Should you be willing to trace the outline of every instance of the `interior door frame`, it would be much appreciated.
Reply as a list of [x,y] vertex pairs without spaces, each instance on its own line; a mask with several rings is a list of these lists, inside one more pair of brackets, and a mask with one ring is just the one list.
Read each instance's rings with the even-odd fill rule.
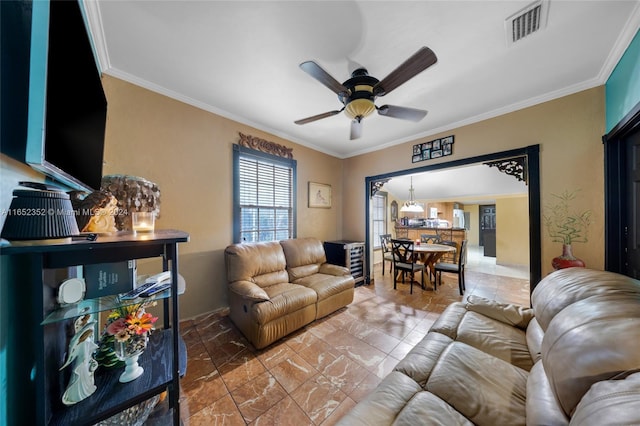
[[[483,246],[484,240],[483,232],[482,231],[484,230],[483,225],[483,217],[482,208],[485,207],[492,207],[495,211],[496,208],[495,202],[494,204],[482,204],[478,205],[479,210],[478,213],[478,230],[479,234],[478,239],[480,247],[481,246]],[[497,213],[494,211],[494,215]]]
[[[541,279],[541,213],[540,190],[540,171],[539,156],[540,146],[536,144],[522,148],[488,154],[409,169],[373,176],[365,177],[365,250],[368,255],[371,249],[370,232],[370,202],[373,188],[375,183],[399,176],[444,169],[522,156],[527,158],[527,177],[529,212],[529,253],[530,275],[530,292],[532,292]],[[366,283],[370,283],[372,257],[367,255],[365,265]]]
[[623,217],[626,211],[625,184],[628,179],[625,166],[625,140],[631,134],[640,130],[640,101],[612,130],[601,138],[604,144],[605,194],[605,270],[620,273],[624,272],[624,255],[625,241],[624,232],[619,225],[625,221]]

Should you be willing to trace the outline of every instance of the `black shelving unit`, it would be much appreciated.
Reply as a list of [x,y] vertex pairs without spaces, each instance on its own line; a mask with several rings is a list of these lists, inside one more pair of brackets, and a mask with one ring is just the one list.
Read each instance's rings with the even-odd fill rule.
[[[180,378],[186,371],[187,350],[179,332],[178,297],[178,243],[190,241],[187,233],[173,230],[158,230],[153,233],[139,236],[132,232],[120,232],[108,235],[100,235],[96,241],[70,241],[52,244],[21,246],[10,245],[0,248],[2,259],[2,294],[8,296],[9,308],[8,318],[17,318],[19,322],[10,325],[7,342],[10,371],[8,377],[8,425],[34,424],[41,425],[92,425],[167,390],[174,425],[180,425],[179,388]],[[150,336],[149,345],[138,361],[145,370],[142,376],[128,383],[118,382],[122,369],[111,370],[99,368],[94,375],[97,390],[89,397],[71,406],[62,405],[61,397],[66,387],[69,373],[59,369],[63,362],[74,319],[88,313],[96,314],[112,308],[116,300],[112,296],[86,301],[81,304],[61,309],[56,302],[57,286],[60,280],[59,271],[70,267],[89,264],[115,262],[154,257],[162,258],[163,270],[172,271],[172,288],[155,296],[162,308],[164,320]],[[126,301],[131,304],[141,300]]]

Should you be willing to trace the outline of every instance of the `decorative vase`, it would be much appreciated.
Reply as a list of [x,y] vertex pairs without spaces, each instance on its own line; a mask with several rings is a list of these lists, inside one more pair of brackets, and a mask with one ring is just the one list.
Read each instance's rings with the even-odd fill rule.
[[109,369],[114,368],[119,368],[124,366],[124,361],[121,360],[116,356],[114,347],[115,337],[105,332],[98,343],[99,347],[94,356],[95,359],[101,367]]
[[572,255],[572,246],[569,244],[563,244],[563,248],[562,255],[554,258],[552,261],[552,265],[555,270],[557,270],[572,267],[585,267],[585,263],[581,260]]
[[138,335],[134,335],[125,341],[118,341],[117,338],[114,342],[114,351],[117,357],[125,362],[125,369],[118,380],[122,383],[127,383],[139,377],[145,371],[138,363],[138,358],[145,350],[148,340],[147,333]]

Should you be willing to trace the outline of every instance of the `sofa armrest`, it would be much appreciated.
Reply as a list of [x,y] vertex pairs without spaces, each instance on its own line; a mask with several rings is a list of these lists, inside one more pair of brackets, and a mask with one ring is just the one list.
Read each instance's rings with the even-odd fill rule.
[[320,267],[318,272],[324,274],[338,276],[343,276],[350,275],[349,269],[343,266],[327,263],[323,263]]
[[467,298],[466,309],[486,316],[504,323],[524,330],[534,316],[533,309],[513,304],[502,303],[497,301],[477,296],[471,295]]
[[270,300],[270,298],[266,292],[261,287],[254,283],[244,280],[236,281],[229,284],[229,290],[237,294],[243,298],[257,302],[261,302]]

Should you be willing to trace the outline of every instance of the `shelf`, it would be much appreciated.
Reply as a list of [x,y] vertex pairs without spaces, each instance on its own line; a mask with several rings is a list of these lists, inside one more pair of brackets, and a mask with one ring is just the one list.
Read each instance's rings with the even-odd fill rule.
[[[162,391],[172,383],[172,329],[166,330],[157,330],[151,334],[147,348],[140,357],[139,364],[146,370],[140,377],[128,383],[120,383],[118,379],[124,368],[109,369],[99,368],[94,376],[97,389],[94,394],[73,406],[67,407],[57,400],[53,416],[48,425],[92,425],[144,400]],[[186,371],[187,355],[185,342],[180,338],[178,343],[179,349],[179,371],[181,377]]]
[[143,234],[137,234],[132,231],[122,231],[106,234],[99,234],[95,241],[83,240],[68,241],[51,244],[46,242],[39,243],[38,241],[25,241],[13,243],[0,248],[1,254],[6,255],[27,253],[73,251],[79,251],[92,250],[98,248],[114,248],[130,246],[133,244],[138,247],[143,247],[146,245],[155,245],[159,244],[189,242],[189,234],[182,231],[172,230],[155,230],[154,232]]
[[[29,245],[13,244],[0,247],[4,280],[2,290],[12,302],[6,316],[19,318],[25,333],[10,333],[5,342],[12,360],[12,371],[8,383],[8,401],[14,415],[14,424],[61,425],[92,425],[168,390],[167,401],[173,426],[180,426],[180,375],[186,371],[186,347],[179,335],[178,274],[179,268],[178,243],[190,241],[187,233],[175,230],[159,230],[142,236],[127,231],[98,236],[96,241],[68,241],[51,244],[33,243]],[[89,397],[71,406],[65,406],[61,399],[71,377],[71,368],[60,369],[66,357],[69,339],[73,331],[73,318],[151,300],[161,300],[165,328],[151,333],[148,349],[141,355],[139,362],[145,369],[143,375],[129,383],[123,384],[118,381],[123,369],[98,369],[93,376],[97,390]],[[59,308],[54,284],[67,271],[53,271],[70,267],[125,261],[145,258],[161,258],[163,270],[170,270],[175,281],[171,288],[150,298],[140,298],[122,302],[116,295],[84,300],[77,304]]]
[[[127,231],[98,236],[97,241],[81,240],[50,243],[34,242],[5,245],[0,249],[3,277],[2,293],[7,295],[8,318],[20,317],[24,333],[10,333],[5,341],[11,363],[11,371],[6,385],[11,424],[64,425],[91,425],[111,417],[150,398],[167,391],[166,404],[174,426],[180,426],[180,377],[186,370],[186,347],[179,334],[178,277],[179,266],[178,243],[189,242],[189,233],[173,230],[159,230],[142,236]],[[65,360],[70,338],[73,333],[73,318],[88,314],[93,314],[149,300],[162,300],[164,329],[151,333],[149,344],[139,361],[145,370],[142,376],[129,383],[118,382],[124,368],[112,369],[99,368],[93,376],[97,390],[90,396],[71,406],[65,406],[61,400],[72,374],[70,368],[59,369]],[[144,258],[161,258],[163,270],[170,270],[175,281],[171,288],[151,297],[122,301],[116,295],[84,300],[77,304],[60,308],[57,302],[55,283],[71,274],[64,268],[94,264],[126,261]]]
[[159,230],[145,235],[137,235],[130,231],[122,231],[106,235],[99,235],[95,241],[81,240],[54,244],[8,245],[0,248],[0,254],[4,255],[25,256],[34,256],[41,255],[41,267],[49,269],[99,263],[107,263],[164,256],[166,247],[189,241],[189,235],[181,231],[169,230]]
[[84,300],[75,304],[57,309],[48,314],[41,324],[44,325],[75,318],[87,314],[92,314],[115,309],[121,306],[129,306],[143,303],[147,303],[164,299],[171,297],[171,290],[167,289],[152,296],[147,298],[139,298],[127,300],[121,300],[118,295],[106,296],[100,298]]

